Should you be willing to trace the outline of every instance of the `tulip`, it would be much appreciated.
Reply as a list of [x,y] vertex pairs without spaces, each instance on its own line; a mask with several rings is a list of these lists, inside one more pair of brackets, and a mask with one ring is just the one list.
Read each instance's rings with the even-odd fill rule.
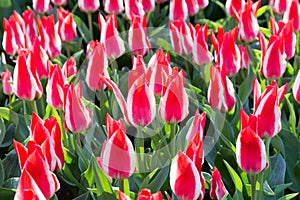
[[257,35],[259,31],[259,25],[256,16],[257,11],[260,5],[260,1],[253,3],[252,0],[250,0],[246,2],[246,3],[240,11],[239,13],[235,13],[235,15],[234,15],[237,20],[239,24],[239,38],[243,40],[248,42],[254,40]]
[[148,79],[148,74],[146,74],[147,68],[146,70],[146,65],[145,63],[142,55],[132,56],[132,69],[129,73],[128,78],[128,91],[129,91],[135,82],[136,80],[140,78],[140,76],[145,76],[145,81],[149,86]]
[[82,92],[81,94],[82,86],[80,81],[75,88],[73,84],[69,85],[65,85],[64,92],[64,97],[63,108],[65,115],[65,125],[67,129],[74,133],[78,133],[90,127],[92,123],[92,113],[90,109],[85,108],[84,104],[81,98],[82,96]]
[[130,27],[128,35],[128,41],[129,47],[133,54],[138,54],[143,55],[147,52],[148,52],[151,47],[148,37],[146,17],[146,15],[141,16],[143,17],[136,16],[132,16]]
[[42,79],[47,78],[49,73],[48,64],[47,66],[49,58],[46,52],[41,45],[41,44],[37,36],[35,36],[32,42],[31,52],[33,56],[31,58],[31,65],[35,65],[36,66],[36,70],[39,78]]
[[104,0],[104,8],[105,12],[110,13],[108,14],[119,13],[123,12],[124,8],[123,4],[123,0]]
[[86,55],[87,59],[91,59],[90,58],[94,50],[100,43],[98,40],[92,40],[88,43],[86,51]]
[[124,0],[125,4],[125,15],[127,19],[131,20],[132,23],[133,18],[131,17],[136,16],[141,17],[145,15],[145,13],[143,7],[142,0]]
[[156,193],[152,194],[150,190],[148,189],[142,189],[138,194],[138,196],[137,200],[163,200],[163,197],[160,191]]
[[164,54],[162,49],[160,47],[159,49],[151,58],[148,64],[148,69],[147,74],[150,86],[154,92],[155,95],[162,95],[162,94],[166,89],[166,84],[168,79],[168,75],[171,74],[170,57],[169,53]]
[[283,18],[283,22],[288,23],[288,22],[293,21],[294,30],[297,31],[299,31],[300,29],[300,6],[298,0],[291,0],[291,2],[285,12]]
[[[112,134],[108,134],[108,139],[104,142],[101,153],[100,157],[97,159],[99,163],[102,167],[103,171],[111,177],[118,179],[122,179],[130,177],[134,173],[136,164],[134,151],[133,146],[130,140],[123,129],[116,129]],[[122,160],[122,162],[119,161]]]
[[20,160],[26,161],[21,164],[21,169],[22,173],[20,179],[14,199],[24,199],[32,197],[35,197],[39,199],[47,199],[51,198],[60,187],[59,181],[53,172],[51,172],[42,152],[41,148],[32,141],[28,141],[28,150],[20,143],[14,140],[14,147]]
[[295,54],[296,44],[296,35],[294,31],[293,23],[294,22],[290,21],[287,23],[282,22],[284,21],[279,21],[277,25],[276,21],[272,18],[270,18],[270,23],[273,35],[281,36],[284,44],[284,50],[288,59],[292,58]]
[[188,15],[191,16],[195,15],[199,10],[200,9],[198,4],[198,0],[186,0],[187,7],[188,11]]
[[117,28],[116,15],[114,14],[107,16],[105,21],[102,15],[99,13],[98,17],[98,21],[101,32],[101,37],[100,42],[104,44],[106,53],[109,58],[116,58],[122,55],[125,51],[124,43],[120,36],[119,35]]
[[158,111],[160,116],[165,122],[170,123],[176,123],[180,122],[185,119],[189,112],[188,110],[189,104],[189,102],[187,94],[184,87],[184,72],[181,70],[179,73],[177,68],[173,68],[172,74],[168,76],[168,80],[166,84],[167,87],[166,90],[162,96],[160,100],[159,108]]
[[199,7],[203,9],[208,6],[209,2],[208,0],[198,0],[198,3]]
[[67,78],[71,77],[72,76],[77,74],[76,61],[72,55],[70,58],[70,59],[65,62],[62,68],[63,75]]
[[57,5],[58,6],[63,6],[67,4],[67,0],[51,0],[53,4]]
[[222,68],[222,71],[225,71],[226,75],[230,76],[234,75],[238,72],[240,68],[241,58],[241,54],[237,45],[235,44],[236,36],[238,29],[234,29],[228,32],[224,33],[223,27],[219,27],[218,30],[218,34],[217,39],[215,36],[212,30],[211,33],[211,38],[216,54],[216,60]]
[[62,89],[63,91],[64,86],[67,82],[66,78],[63,74],[61,68],[58,66],[60,65],[54,64],[55,65],[50,64],[49,80],[48,81],[46,88],[47,96],[46,100],[49,105],[56,109],[62,109],[63,105],[63,94],[61,94]]
[[257,132],[260,137],[266,137],[271,138],[275,136],[281,129],[281,112],[279,106],[287,90],[287,84],[279,88],[274,80],[271,85],[267,86],[264,92],[259,95],[260,91],[260,87],[257,79],[254,79],[253,86],[253,91],[258,93],[257,94],[253,93],[254,99],[254,114],[257,118]]
[[143,0],[142,2],[143,8],[145,12],[153,11],[155,8],[155,0]]
[[287,9],[288,5],[290,2],[290,0],[270,0],[269,3],[269,5],[271,5],[274,12],[280,14],[281,14],[285,13],[286,9]]
[[286,60],[286,55],[284,51],[284,47],[283,38],[278,36],[271,36],[267,47],[266,48],[265,40],[263,34],[259,33],[259,39],[262,49],[262,64],[260,70],[264,77],[268,79],[280,78],[282,76],[286,69],[286,63],[285,58]]
[[237,13],[238,13],[243,9],[245,2],[244,0],[227,0],[225,5],[226,9],[226,11],[229,15],[234,16],[236,12]]
[[169,8],[169,17],[170,21],[173,21],[182,19],[183,21],[187,19],[188,15],[188,8],[185,0],[170,0]]
[[12,95],[13,93],[12,80],[11,73],[7,68],[6,71],[1,73],[1,76],[3,88],[3,93],[7,95]]
[[15,39],[16,43],[18,46],[19,47],[24,48],[25,46],[25,38],[24,33],[22,29],[23,23],[23,19],[21,23],[18,18],[14,15],[11,15],[9,19],[9,23],[11,26],[14,32]]
[[88,13],[90,13],[94,12],[98,10],[100,6],[100,4],[99,0],[78,0],[78,4],[81,11]]
[[248,127],[240,131],[239,135],[237,139],[236,148],[236,152],[237,162],[241,169],[246,172],[250,174],[256,174],[261,172],[266,166],[266,155],[265,146],[262,140],[256,132],[249,127]]
[[126,130],[124,122],[122,119],[118,120],[118,121],[113,119],[109,114],[106,114],[106,129],[108,136],[109,139],[117,130],[120,130],[124,132],[125,134],[126,132]]
[[61,7],[57,9],[58,23],[58,32],[60,37],[62,41],[68,42],[73,40],[75,39],[77,35],[76,30],[76,24],[71,13],[67,10],[65,10]]
[[251,61],[248,54],[247,48],[241,45],[238,46],[238,47],[240,51],[241,55],[241,69],[248,69],[251,64]]
[[[293,95],[295,99],[299,104],[300,102],[300,89],[299,91],[300,87],[300,71],[298,71],[294,84],[293,89]],[[3,81],[3,78],[2,79]]]
[[19,53],[18,60],[17,58],[17,63],[14,70],[14,81],[13,79],[14,85],[14,91],[17,96],[22,99],[31,101],[42,96],[43,90],[41,83],[39,79],[34,65],[30,64],[33,55],[28,51],[26,50],[21,50]]
[[210,195],[211,199],[219,199],[217,200],[224,199],[222,198],[228,194],[228,193],[227,189],[226,189],[222,180],[221,175],[217,168],[214,168],[214,170],[212,174],[211,183]]
[[214,110],[218,109],[222,112],[227,112],[231,110],[234,106],[236,100],[234,94],[234,90],[233,85],[229,78],[225,75],[224,71],[221,71],[220,67],[218,66],[211,66],[210,71],[210,82],[208,90],[208,100],[211,106]]
[[52,58],[59,56],[61,51],[61,40],[58,33],[57,29],[57,25],[55,28],[54,23],[54,17],[52,14],[51,16],[40,18],[38,15],[37,20],[37,24],[41,39],[41,44],[43,48],[47,51],[48,55]]
[[194,62],[198,64],[198,65],[202,65],[210,63],[212,61],[213,57],[208,48],[207,41],[207,35],[208,27],[209,26],[205,25],[202,27],[198,25],[196,25],[195,29],[196,29],[194,42],[193,45],[193,58]]
[[33,39],[36,35],[36,28],[34,18],[34,12],[32,10],[28,9],[22,13],[22,16],[24,20],[24,25],[23,32],[29,36],[30,40],[34,40]]
[[188,26],[183,19],[180,19],[173,22],[169,21],[170,33],[170,37],[172,46],[175,52],[180,55],[187,55],[191,53],[193,49],[193,40],[190,28]]
[[3,36],[2,45],[6,53],[13,56],[14,55],[16,54],[18,47],[17,42],[16,44],[15,34],[13,29],[9,22],[6,18],[3,18],[4,35]]
[[195,165],[189,157],[183,153],[182,152],[178,152],[172,162],[170,172],[170,182],[171,188],[174,194],[180,199],[186,200],[189,199],[197,199],[199,196],[201,192],[201,186],[200,177]]
[[34,10],[42,14],[49,12],[52,8],[50,2],[50,0],[33,0],[32,2],[32,6]]
[[188,143],[192,142],[193,138],[198,134],[200,134],[199,140],[200,139],[202,142],[204,139],[204,131],[206,120],[206,114],[204,111],[200,116],[199,110],[196,110],[196,112],[192,123],[188,130],[186,137]]
[[42,150],[42,151],[51,171],[55,171],[53,170],[59,171],[61,170],[64,164],[64,155],[62,145],[61,136],[61,132],[60,127],[55,117],[52,117],[44,122],[37,114],[33,113],[32,114],[32,119],[30,127],[30,141],[34,141],[38,146],[39,144]]
[[107,56],[103,44],[98,44],[96,48],[94,49],[92,54],[89,60],[87,70],[86,81],[89,88],[95,91],[97,91],[101,89],[103,87],[101,82],[100,80],[100,76],[105,75],[103,76],[109,77],[107,70],[108,65]]

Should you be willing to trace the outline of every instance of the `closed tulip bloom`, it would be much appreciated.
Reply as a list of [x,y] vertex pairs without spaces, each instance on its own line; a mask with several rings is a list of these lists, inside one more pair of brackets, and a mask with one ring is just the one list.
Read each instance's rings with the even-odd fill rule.
[[288,23],[284,23],[282,20],[277,23],[271,16],[270,21],[270,23],[273,35],[281,36],[284,44],[284,50],[288,59],[292,58],[295,54],[296,44],[296,35],[294,31],[293,21],[289,21]]
[[137,16],[132,16],[130,27],[128,35],[128,41],[129,47],[133,54],[138,54],[143,55],[148,52],[151,47],[148,36],[147,24],[146,19],[146,15],[145,15],[141,17]]
[[76,87],[75,88],[73,84],[69,85],[66,85],[64,89],[64,102],[63,106],[65,115],[65,124],[67,129],[74,133],[78,133],[88,128],[92,125],[92,112],[91,110],[86,108],[83,101],[82,100],[82,95],[81,91],[82,89],[81,82],[76,85]]
[[72,55],[70,58],[71,59],[66,60],[66,61],[63,66],[62,69],[63,75],[67,78],[71,77],[72,76],[77,74],[76,61]]
[[284,47],[283,38],[278,36],[271,36],[270,40],[269,41],[268,46],[266,46],[264,37],[260,32],[259,36],[259,40],[262,48],[262,64],[260,70],[264,77],[268,79],[280,78],[282,76],[286,69],[286,55],[284,51]]
[[58,6],[62,6],[67,4],[67,0],[51,0],[53,4],[54,4]]
[[169,14],[169,19],[170,21],[174,21],[177,20],[182,19],[183,21],[187,19],[188,15],[188,8],[185,0],[170,0],[169,9],[170,7]]
[[21,18],[21,22],[20,19],[17,17],[20,17],[19,13],[18,15],[11,15],[9,19],[9,23],[12,28],[13,29],[16,43],[19,46],[17,47],[25,48],[25,38],[24,33],[22,29],[24,24],[24,22]]
[[203,9],[207,7],[209,3],[209,1],[207,0],[197,0],[198,2],[199,7]]
[[14,86],[14,91],[17,96],[22,99],[31,101],[42,96],[43,90],[41,83],[39,79],[34,65],[31,65],[30,62],[32,56],[30,52],[26,50],[20,50],[16,65],[14,71],[14,80],[13,78]]
[[110,13],[108,14],[119,13],[123,12],[124,8],[123,4],[123,0],[104,0],[104,8],[105,12]]
[[77,35],[76,28],[76,24],[74,20],[73,19],[72,13],[71,13],[67,10],[65,10],[61,7],[57,9],[58,23],[58,32],[60,37],[62,41],[68,42],[73,40],[75,39]]
[[53,58],[59,56],[61,51],[61,38],[59,37],[58,30],[57,31],[58,26],[55,27],[54,24],[54,17],[52,14],[51,16],[40,18],[38,15],[37,20],[37,24],[41,39],[41,44],[51,58]]
[[184,86],[184,79],[185,81],[184,72],[181,70],[179,73],[177,68],[173,68],[172,74],[168,76],[168,80],[166,86],[167,86],[166,90],[162,96],[160,100],[159,108],[158,111],[160,116],[165,122],[170,123],[176,123],[180,122],[185,119],[188,114],[189,100],[186,92]]
[[103,76],[109,77],[107,70],[108,65],[107,56],[103,44],[98,44],[96,48],[94,49],[92,54],[89,60],[87,70],[86,81],[89,88],[95,91],[97,91],[101,89],[103,87],[101,82],[100,80],[100,76],[105,75]]
[[136,16],[141,17],[145,15],[145,12],[144,12],[142,0],[124,0],[125,4],[125,15],[127,19],[131,20],[132,23],[133,18],[131,17]]
[[50,65],[49,67],[50,69],[48,82],[46,88],[47,95],[46,100],[49,105],[56,109],[62,109],[63,107],[63,95],[61,91],[63,90],[64,86],[67,82],[67,78],[63,75],[62,71],[58,64],[48,64]]
[[237,14],[238,13],[241,11],[244,6],[245,2],[244,0],[227,0],[225,5],[226,9],[226,11],[229,15],[234,16],[236,11]]
[[241,45],[238,46],[241,54],[241,69],[248,69],[251,64],[252,63],[250,58],[249,57],[248,53],[247,48]]
[[235,42],[238,29],[237,28],[233,29],[228,32],[224,33],[223,27],[219,27],[218,30],[218,34],[216,38],[212,30],[211,33],[211,38],[216,54],[216,58],[217,63],[219,63],[222,68],[222,71],[225,71],[226,75],[230,76],[234,75],[239,71],[241,62],[241,54],[239,49]]
[[3,93],[7,95],[11,95],[13,94],[12,79],[11,73],[7,68],[6,71],[1,73],[1,76],[3,88]]
[[173,192],[179,199],[185,200],[196,199],[199,197],[201,190],[201,186],[200,177],[198,172],[194,164],[190,158],[182,152],[178,152],[178,153],[173,160],[171,165],[170,174],[170,185]]
[[170,38],[172,46],[175,52],[180,55],[187,55],[191,53],[193,49],[193,39],[190,27],[189,27],[183,19],[181,19],[173,22],[169,21],[170,33]]
[[293,21],[294,30],[297,31],[299,31],[300,29],[300,6],[298,0],[292,0],[291,3],[287,4],[289,5],[284,14],[283,19],[284,22],[287,23],[290,21]]
[[47,199],[51,198],[60,187],[60,183],[54,173],[50,171],[46,160],[45,159],[40,146],[35,144],[32,140],[28,142],[28,150],[20,143],[14,140],[14,147],[20,160],[25,158],[25,162],[21,164],[21,169],[22,173],[20,179],[14,199],[25,199],[33,197],[37,199]]
[[39,144],[42,150],[42,151],[51,171],[60,171],[62,168],[64,164],[64,155],[62,145],[61,136],[61,132],[60,127],[55,117],[52,116],[50,119],[46,119],[45,122],[36,114],[32,112],[32,118],[30,128],[30,141],[34,141],[38,146]]
[[32,3],[32,5],[33,9],[39,13],[43,13],[42,14],[49,12],[52,8],[50,2],[50,0],[33,0]]
[[[295,99],[299,104],[300,102],[300,72],[299,70],[295,80],[293,88],[293,95]],[[2,79],[3,81],[3,78]]]
[[28,9],[22,13],[22,16],[24,20],[24,27],[23,29],[24,33],[28,35],[31,41],[36,35],[36,26],[34,18],[34,12],[32,10]]
[[41,44],[37,36],[35,36],[32,42],[31,51],[31,52],[33,56],[31,58],[31,65],[35,65],[37,73],[39,78],[42,79],[48,78],[49,71],[48,66],[49,57],[48,56],[46,52],[41,45]]
[[18,47],[17,42],[16,44],[15,34],[13,29],[9,22],[6,18],[3,18],[4,35],[3,36],[2,45],[6,53],[13,56],[14,55],[16,54]]
[[146,12],[153,11],[155,8],[155,0],[143,0],[142,2],[144,11]]
[[227,112],[231,110],[234,106],[236,101],[234,93],[235,93],[233,85],[229,78],[226,75],[220,68],[219,66],[212,66],[210,69],[210,82],[208,90],[208,100],[211,106],[214,110],[219,110],[223,112]]
[[154,91],[155,95],[162,95],[162,94],[165,90],[167,86],[166,85],[168,79],[168,75],[172,73],[172,69],[170,65],[170,57],[169,53],[164,54],[163,50],[160,47],[155,54],[156,55],[153,55],[148,64],[147,77],[148,75],[149,84],[153,91]]
[[[135,167],[136,163],[135,159],[135,155],[132,143],[131,142],[124,131],[121,129],[119,129],[110,135],[108,135],[108,139],[104,142],[101,153],[100,158],[97,162],[101,162],[102,170],[111,177],[118,179],[122,179],[130,177],[135,171]],[[119,161],[122,160],[122,162]]]
[[163,197],[160,191],[156,193],[152,194],[151,191],[152,190],[147,189],[143,189],[138,193],[138,196],[137,200],[163,200]]
[[92,40],[88,43],[86,51],[86,58],[89,59],[90,59],[91,56],[94,50],[100,43],[98,40]]
[[205,25],[202,27],[198,25],[196,25],[195,29],[195,37],[193,45],[193,58],[194,62],[198,64],[198,65],[202,65],[210,63],[212,61],[213,57],[208,48],[207,41],[208,34],[207,36],[208,28],[208,27],[209,26]]
[[94,12],[98,10],[100,6],[100,4],[99,0],[78,0],[78,4],[81,11],[88,13],[90,13]]
[[271,5],[274,12],[279,14],[283,14],[286,10],[288,7],[291,0],[270,0],[269,3],[269,5]]
[[238,34],[240,39],[241,39],[248,42],[254,40],[257,35],[259,31],[259,25],[256,16],[257,11],[260,5],[260,1],[253,3],[252,0],[248,0],[242,9],[239,13],[235,13],[235,17],[237,20],[239,24],[239,32]]
[[279,106],[287,90],[287,84],[279,88],[274,80],[271,85],[267,86],[264,92],[259,96],[260,91],[260,87],[256,78],[253,84],[253,88],[257,86],[257,89],[252,89],[259,94],[254,94],[255,98],[254,99],[254,114],[257,118],[257,132],[260,137],[267,137],[271,138],[275,136],[281,129],[281,111]]
[[108,15],[105,20],[101,14],[99,13],[98,17],[98,21],[101,33],[101,37],[100,42],[104,44],[106,53],[109,59],[110,58],[117,58],[122,55],[125,51],[125,48],[124,43],[122,39],[119,35],[117,28],[117,25],[116,14]]
[[210,197],[213,199],[221,200],[222,198],[228,194],[228,192],[223,183],[221,175],[218,169],[216,168],[214,168],[214,170],[212,174],[211,182]]
[[248,127],[240,131],[238,138],[237,137],[236,152],[237,162],[241,169],[246,172],[250,174],[256,174],[261,172],[266,166],[266,155],[265,146],[262,140],[256,132],[249,127]]
[[195,15],[199,10],[200,9],[198,4],[198,0],[186,0],[186,2],[188,10],[188,15],[191,16]]

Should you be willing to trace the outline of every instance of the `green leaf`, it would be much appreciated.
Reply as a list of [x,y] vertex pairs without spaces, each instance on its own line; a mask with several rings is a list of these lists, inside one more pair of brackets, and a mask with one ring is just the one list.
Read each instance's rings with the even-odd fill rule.
[[19,177],[20,175],[20,170],[18,158],[14,150],[12,151],[10,151],[2,161],[3,166],[5,170],[5,180],[10,178],[13,177]]
[[271,173],[270,180],[269,182],[272,187],[276,185],[279,185],[284,183],[286,169],[286,165],[285,161],[282,156],[281,154],[276,154],[271,157],[270,158]]
[[256,15],[257,18],[264,14],[269,10],[270,6],[269,5],[265,5],[265,6],[260,7],[257,12]]
[[287,105],[288,105],[289,113],[290,113],[289,120],[290,129],[293,133],[295,137],[297,137],[296,126],[296,119],[295,110],[293,105],[289,100],[286,95],[285,97],[284,95],[284,100]]
[[88,28],[84,22],[77,16],[73,14],[73,17],[76,24],[81,35],[86,43],[88,43],[90,40],[90,33]]
[[11,7],[12,3],[11,4],[11,0],[1,0],[0,3],[0,8],[7,8]]
[[88,183],[89,187],[92,187],[93,181],[94,183],[94,178],[93,165],[91,161],[90,160],[88,167],[84,173],[83,174],[86,179]]
[[169,167],[164,167],[166,168],[163,168],[159,171],[155,177],[149,184],[148,186],[147,184],[147,188],[151,190],[154,193],[159,191],[167,179],[169,174]]
[[246,101],[249,97],[252,91],[252,84],[254,77],[253,71],[250,68],[250,73],[247,77],[239,87],[238,91],[238,95],[242,103],[242,105],[244,105]]
[[10,121],[11,122],[15,124],[13,125],[18,125],[18,114],[13,111],[9,109],[4,107],[0,107],[0,117],[2,117],[6,120]]
[[287,184],[283,184],[275,186],[274,191],[274,192],[277,196],[279,194],[292,185],[292,183],[285,183]]
[[15,195],[15,190],[6,188],[1,188],[0,186],[0,199],[13,199]]
[[294,167],[294,173],[296,181],[296,183],[298,186],[299,189],[300,187],[300,160],[298,160]]
[[294,193],[286,195],[285,196],[280,198],[279,200],[290,200],[295,198],[299,193]]
[[239,192],[237,193],[241,193],[242,196],[243,186],[242,182],[240,178],[233,168],[224,160],[223,160],[228,170],[235,185],[236,189]]
[[[2,146],[2,144],[5,138],[6,134],[6,129],[3,119],[4,118],[0,118],[0,146]],[[0,185],[1,187],[1,183]]]
[[4,182],[5,178],[5,172],[2,162],[1,158],[0,160],[0,186],[2,186]]

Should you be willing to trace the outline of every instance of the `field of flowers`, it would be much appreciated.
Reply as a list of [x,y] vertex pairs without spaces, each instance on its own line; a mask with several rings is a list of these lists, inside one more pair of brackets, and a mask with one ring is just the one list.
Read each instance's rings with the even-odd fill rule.
[[154,200],[233,199],[270,200],[299,199],[300,183],[300,5],[298,0],[129,0],[0,0],[0,36],[2,43],[0,50],[0,199],[54,199]]

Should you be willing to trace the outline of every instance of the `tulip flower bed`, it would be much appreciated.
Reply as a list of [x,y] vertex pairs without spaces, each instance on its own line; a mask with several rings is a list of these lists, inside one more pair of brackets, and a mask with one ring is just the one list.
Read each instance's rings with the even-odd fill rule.
[[3,28],[0,32],[2,43],[0,64],[1,80],[0,87],[0,199],[134,199],[143,200],[180,199],[184,200],[201,199],[298,199],[300,188],[300,31],[300,5],[298,0],[230,0],[224,1],[210,0],[33,0],[0,0],[0,15],[3,19]]

